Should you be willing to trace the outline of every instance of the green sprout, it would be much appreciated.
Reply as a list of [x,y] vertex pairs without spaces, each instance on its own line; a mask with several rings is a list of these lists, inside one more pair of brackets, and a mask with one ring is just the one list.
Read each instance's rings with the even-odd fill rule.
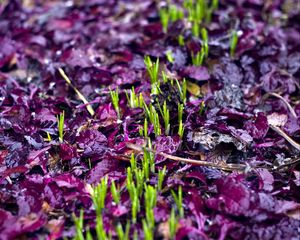
[[192,0],[185,0],[183,4],[188,13],[188,19],[190,22],[194,22],[199,24],[201,23],[203,18],[204,18],[207,6],[206,1],[204,0],[196,0],[194,4],[194,1]]
[[176,217],[174,208],[172,208],[170,216],[168,222],[169,225],[170,239],[174,239],[176,234],[177,229],[178,221]]
[[78,218],[77,218],[75,214],[73,212],[73,215],[72,215],[76,230],[76,235],[74,239],[75,240],[83,240],[85,239],[83,233],[83,228],[84,216],[84,212],[82,208],[80,211],[80,214]]
[[163,121],[164,119],[165,134],[168,135],[170,130],[170,113],[168,108],[167,107],[166,101],[164,101],[162,113]]
[[186,102],[186,98],[187,86],[186,81],[187,80],[183,79],[182,86],[180,84],[178,80],[176,78],[176,83],[178,88],[181,101],[185,104]]
[[167,33],[169,21],[170,18],[168,9],[166,8],[161,8],[159,11],[160,20],[162,25],[163,31],[165,33]]
[[192,35],[197,38],[198,38],[200,34],[200,30],[199,25],[197,22],[193,22],[192,25]]
[[142,165],[144,172],[146,180],[149,180],[150,171],[150,167],[151,155],[146,149],[144,149],[144,153],[142,161]]
[[171,22],[174,22],[180,19],[183,19],[184,18],[184,14],[182,10],[178,8],[177,7],[177,6],[173,4],[171,5],[170,5],[168,9],[169,15]]
[[155,239],[153,237],[153,231],[149,225],[148,225],[146,220],[144,218],[142,221],[144,236],[144,240],[151,240]]
[[139,204],[139,200],[138,191],[133,180],[132,171],[132,170],[129,166],[127,169],[127,176],[126,187],[129,194],[130,200],[131,198],[132,206],[132,210],[131,208],[132,216],[132,222],[135,223],[136,223],[137,218],[137,214],[139,210],[140,206]]
[[147,71],[149,75],[151,84],[151,93],[156,95],[157,94],[160,92],[160,82],[158,78],[159,70],[159,58],[157,58],[156,63],[152,62],[149,56],[145,56],[144,61],[144,62],[146,66]]
[[143,101],[143,95],[140,93],[138,96],[135,92],[135,88],[133,86],[131,90],[130,89],[130,94],[128,95],[127,91],[126,93],[126,97],[130,107],[133,108],[137,108],[141,106],[142,104],[143,106],[143,102],[140,101]]
[[155,136],[157,136],[161,135],[161,129],[159,120],[159,116],[155,108],[151,103],[148,108],[146,104],[144,104],[144,108],[147,116],[152,124],[154,129]]
[[193,65],[197,66],[201,66],[203,62],[205,55],[205,53],[204,48],[201,48],[201,51],[197,52],[195,56],[193,52],[192,53],[191,58],[192,56],[192,61]]
[[116,186],[114,181],[112,181],[111,186],[111,192],[113,200],[116,204],[119,204],[120,202],[120,189],[118,185],[118,187]]
[[164,83],[167,83],[168,82],[168,78],[166,73],[163,71],[162,72],[162,78]]
[[183,121],[182,119],[184,106],[183,104],[179,104],[178,107],[178,127],[179,125],[178,130],[178,134],[180,137],[181,139],[183,136],[184,130]]
[[169,51],[166,51],[166,55],[167,59],[170,63],[174,63],[174,61],[175,61],[171,50],[167,50]]
[[132,172],[133,170],[134,172],[137,168],[135,157],[134,152],[133,154],[132,152],[130,162]]
[[144,185],[145,175],[144,169],[137,169],[134,171],[135,175],[136,183],[137,195],[140,196],[142,195]]
[[237,31],[234,30],[232,33],[231,39],[230,42],[230,56],[233,57],[234,57],[236,49],[238,42],[238,36]]
[[108,188],[107,184],[108,180],[107,176],[103,178],[102,178],[100,183],[96,186],[94,187],[91,195],[92,199],[97,215],[101,216],[103,210],[105,206],[105,200],[107,192],[107,188]]
[[119,93],[118,86],[115,91],[112,91],[110,88],[110,94],[112,103],[116,112],[117,112],[118,119],[120,119],[120,114],[119,99]]
[[64,123],[65,117],[65,113],[64,111],[57,117],[58,127],[59,140],[62,144],[63,141],[64,131]]
[[219,1],[217,0],[212,0],[211,8],[214,10],[218,9],[219,3]]
[[116,232],[119,240],[129,240],[129,233],[130,227],[130,223],[128,220],[125,228],[125,232],[123,229],[122,225],[119,223],[116,227]]
[[103,222],[102,215],[96,215],[96,224],[95,228],[97,237],[98,240],[106,240],[111,239],[111,233],[109,233],[108,236],[104,228]]
[[148,122],[146,118],[144,120],[144,131],[143,134],[144,132],[144,137],[148,137]]
[[164,179],[166,172],[166,167],[165,165],[163,169],[158,171],[158,178],[157,187],[158,191],[161,191],[162,189],[162,187]]
[[203,44],[204,51],[206,58],[208,55],[209,51],[208,38],[208,34],[206,29],[204,28],[201,29],[201,33]]
[[203,100],[200,105],[199,113],[201,117],[203,115],[205,108],[205,103]]
[[[47,136],[47,139],[44,140],[47,141],[51,142],[52,140],[50,133],[48,131],[46,132]],[[58,120],[58,122],[59,122],[59,121]]]
[[184,46],[185,45],[184,36],[180,34],[178,37],[178,43],[180,46]]
[[159,59],[158,57],[155,63],[152,62],[150,57],[149,56],[145,56],[144,60],[145,66],[146,64],[147,71],[150,77],[151,84],[157,83],[158,81],[159,65]]
[[152,229],[154,229],[155,222],[153,209],[156,206],[157,196],[156,188],[153,187],[145,184],[144,188],[145,188],[144,198],[145,202],[145,213],[148,226]]
[[92,235],[90,231],[90,227],[88,226],[87,225],[86,234],[86,240],[93,240],[93,239]]
[[177,207],[179,214],[179,215],[182,219],[184,216],[183,202],[182,195],[182,188],[183,187],[179,186],[178,192],[178,196],[172,189],[171,192]]
[[132,200],[132,222],[135,224],[137,221],[137,214],[139,211],[140,206],[139,199],[137,195],[136,194]]

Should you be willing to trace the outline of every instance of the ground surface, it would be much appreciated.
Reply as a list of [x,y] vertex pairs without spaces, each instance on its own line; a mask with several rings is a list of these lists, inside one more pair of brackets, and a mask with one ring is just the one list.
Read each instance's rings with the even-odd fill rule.
[[[167,4],[161,1],[76,0],[72,1],[0,0],[0,239],[56,239],[76,236],[72,213],[79,216],[79,210],[84,209],[85,226],[89,226],[94,237],[95,213],[91,198],[91,187],[107,175],[109,187],[113,180],[120,188],[121,199],[119,205],[114,202],[109,188],[106,197],[105,207],[102,211],[103,228],[117,240],[116,227],[120,223],[125,229],[126,221],[132,222],[128,236],[143,239],[147,231],[156,239],[167,239],[172,235],[169,220],[172,207],[176,216],[176,239],[297,239],[299,232],[300,211],[299,202],[300,171],[299,166],[300,116],[300,46],[299,5],[294,1],[271,1],[253,0],[221,1],[210,18],[202,21],[199,28],[207,28],[208,41],[204,41],[201,32],[198,37],[188,18],[173,22],[163,32],[158,10]],[[158,171],[167,166],[162,188],[157,191],[157,198],[153,207],[154,225],[150,228],[149,215],[145,214],[144,194],[139,195],[140,208],[135,224],[132,215],[132,202],[127,190],[127,170],[131,153],[135,153],[137,168],[144,169],[142,153],[138,147],[149,145],[150,141],[154,151],[200,161],[191,165],[155,153],[155,166],[150,164],[150,177],[143,176],[142,182],[154,186],[158,183]],[[142,93],[146,105],[152,104],[159,117],[161,133],[155,134],[153,124],[148,119],[148,131],[144,133],[145,106],[132,108],[126,97],[133,85],[137,94]],[[151,96],[150,78],[144,63],[144,56],[150,56],[154,63],[158,57],[160,65],[159,73],[160,90]],[[170,129],[167,136],[160,110],[165,102],[170,114]],[[209,50],[200,67],[192,59],[207,42]],[[109,88],[115,90],[118,86],[120,114],[118,119],[116,108],[112,103]],[[182,121],[185,130],[181,139],[179,135],[178,107],[181,103],[184,107]],[[65,111],[63,139],[59,139],[57,117]],[[180,185],[182,189],[183,217],[174,198]],[[187,85],[186,103],[180,94],[176,81],[183,87],[185,77]],[[72,86],[59,74],[60,67],[71,80]],[[234,33],[238,34],[238,45],[230,48]],[[75,88],[92,104],[85,105]],[[200,160],[213,166],[201,166]],[[168,80],[163,82],[163,73]],[[179,8],[183,5],[178,1]]]

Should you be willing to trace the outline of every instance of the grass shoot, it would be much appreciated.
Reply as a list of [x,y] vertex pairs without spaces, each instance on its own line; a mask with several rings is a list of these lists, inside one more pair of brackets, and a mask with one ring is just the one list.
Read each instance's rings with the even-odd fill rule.
[[176,82],[179,92],[180,98],[184,105],[186,102],[186,96],[187,88],[187,84],[185,79],[183,79],[182,86],[180,84],[178,80],[176,78]]
[[63,142],[64,130],[64,123],[65,117],[65,113],[63,110],[62,114],[61,112],[57,118],[58,126],[59,141],[62,143]]
[[119,120],[120,118],[120,114],[119,99],[119,93],[118,86],[115,91],[112,91],[110,88],[110,94],[112,103],[117,114]]
[[75,217],[77,216],[73,213],[73,215],[72,215],[76,230],[76,235],[74,239],[75,240],[83,240],[85,239],[83,234],[83,230],[84,214],[83,208],[82,210],[81,208],[79,217]]
[[179,186],[178,192],[178,196],[172,189],[171,192],[177,207],[180,218],[183,218],[184,216],[183,202],[182,199],[182,188],[183,187]]
[[195,54],[192,52],[191,56],[192,60],[192,64],[195,66],[201,66],[203,63],[205,55],[205,51],[204,48],[201,48],[201,50]]
[[174,239],[175,238],[178,222],[177,218],[176,217],[174,208],[172,208],[170,216],[168,220],[169,229],[170,235],[170,239]]
[[120,187],[115,185],[115,183],[116,182],[112,181],[110,189],[111,191],[112,196],[114,203],[119,204],[120,202]]
[[170,113],[166,103],[166,101],[164,101],[162,112],[162,116],[164,121],[165,135],[169,135],[170,129]]
[[237,31],[234,30],[232,33],[231,39],[230,42],[230,56],[233,58],[235,54],[236,49],[238,42],[238,36]]
[[200,105],[199,113],[201,117],[202,116],[205,110],[205,104],[203,100]]
[[167,59],[170,63],[174,63],[175,60],[174,59],[173,54],[171,50],[167,50],[169,51],[166,51],[166,55]]
[[167,8],[161,8],[159,11],[160,20],[162,25],[163,31],[165,33],[167,33],[168,29],[169,20],[170,20],[169,12]]
[[94,187],[91,195],[92,199],[97,215],[98,216],[102,215],[102,210],[104,209],[105,205],[105,200],[107,192],[108,185],[107,184],[108,180],[107,176],[103,178],[102,178],[100,183],[96,186]]
[[129,240],[129,233],[130,227],[130,223],[131,222],[127,221],[125,229],[125,232],[123,229],[122,225],[119,223],[116,227],[116,232],[119,240]]
[[166,167],[165,165],[163,169],[158,171],[158,178],[157,187],[158,191],[161,191],[162,189],[162,187],[164,179],[166,172]]
[[204,52],[206,57],[208,57],[209,50],[208,39],[208,34],[206,29],[204,28],[201,29],[201,33],[203,44]]

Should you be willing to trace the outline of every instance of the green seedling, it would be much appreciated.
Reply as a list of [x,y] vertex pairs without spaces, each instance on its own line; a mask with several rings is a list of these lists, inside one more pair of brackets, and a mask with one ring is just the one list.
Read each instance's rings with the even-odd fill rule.
[[146,114],[148,117],[153,126],[154,130],[155,136],[157,136],[161,135],[161,129],[159,120],[159,116],[155,108],[151,103],[148,108],[146,104],[144,104],[144,107]]
[[147,222],[144,218],[142,221],[144,236],[144,240],[151,240],[155,239],[153,237],[153,231],[150,226],[148,226]]
[[158,78],[159,70],[159,58],[157,58],[156,62],[152,62],[149,56],[145,56],[144,61],[144,62],[146,66],[147,71],[149,75],[151,84],[151,94],[158,95],[160,91],[160,82]]
[[109,178],[106,177],[102,178],[100,183],[95,187],[94,187],[91,195],[92,199],[97,215],[102,215],[102,210],[104,209],[105,205],[105,200],[107,192],[108,184],[107,186],[108,179]]
[[142,195],[144,184],[145,176],[144,169],[136,169],[134,173],[135,173],[136,184],[137,194],[140,197]]
[[170,129],[170,113],[166,103],[166,101],[164,101],[162,113],[162,115],[164,122],[165,131],[165,135],[169,135]]
[[179,214],[180,218],[183,218],[184,216],[183,202],[182,193],[182,188],[183,187],[179,186],[178,192],[178,196],[172,189],[171,192],[177,207]]
[[179,104],[178,107],[178,127],[179,125],[178,130],[178,134],[180,137],[181,139],[183,136],[184,130],[183,121],[182,119],[184,106],[183,104]]
[[144,126],[143,133],[145,138],[149,137],[148,136],[148,122],[146,118],[144,120]]
[[201,117],[202,116],[205,110],[205,104],[203,100],[200,105],[199,113]]
[[218,9],[219,4],[219,0],[212,0],[211,8],[214,10]]
[[127,91],[126,93],[126,97],[130,107],[132,108],[136,108],[140,107],[141,104],[140,103],[141,99],[143,102],[143,97],[140,93],[140,95],[136,95],[134,87],[132,87],[131,91],[130,89],[130,94],[128,95]]
[[157,83],[158,81],[159,65],[159,58],[157,58],[156,62],[152,62],[150,57],[149,56],[145,56],[144,61],[148,73],[150,78],[151,84]]
[[186,99],[187,87],[186,81],[187,80],[183,79],[182,86],[180,84],[178,80],[176,78],[176,82],[178,89],[181,101],[185,104],[186,103]]
[[168,78],[166,73],[163,71],[162,70],[162,75],[163,83],[167,83],[168,82]]
[[171,50],[167,50],[169,51],[166,51],[166,55],[167,59],[170,63],[174,63],[175,60],[174,59],[173,54]]
[[206,57],[208,57],[209,50],[208,39],[208,34],[206,29],[204,28],[201,29],[201,33],[203,44],[204,52]]
[[86,240],[93,240],[93,237],[90,231],[89,225],[88,227],[87,225],[86,234]]
[[47,136],[47,139],[44,141],[48,140],[47,141],[51,142],[52,140],[50,133],[48,131],[46,132]]
[[111,186],[111,192],[113,200],[116,204],[119,204],[120,202],[120,187],[115,185],[115,183],[116,182],[112,181]]
[[134,225],[137,221],[137,215],[139,211],[140,205],[138,196],[135,195],[135,196],[132,201],[132,222]]
[[183,19],[184,18],[184,14],[182,10],[178,8],[177,7],[177,6],[172,4],[172,5],[169,6],[168,11],[171,22],[174,22],[180,19]]
[[106,240],[111,239],[111,233],[107,234],[104,228],[103,222],[102,215],[96,215],[96,224],[95,228],[97,237],[98,240]]
[[170,239],[174,239],[176,234],[177,229],[178,221],[176,217],[174,208],[172,208],[170,216],[168,222],[170,235]]
[[163,31],[165,33],[167,33],[168,29],[169,20],[170,20],[169,12],[167,8],[161,8],[159,11],[160,20],[162,25]]
[[83,228],[84,216],[84,212],[82,208],[80,211],[80,214],[78,218],[77,218],[75,214],[73,212],[73,220],[75,225],[76,231],[76,235],[74,239],[75,240],[83,240],[85,239],[83,233]]
[[145,184],[144,188],[145,188],[144,200],[145,202],[145,212],[147,223],[148,226],[152,229],[154,229],[155,222],[153,209],[156,205],[157,195],[156,188],[153,187]]
[[129,240],[129,233],[130,227],[130,223],[131,222],[127,221],[125,229],[125,232],[123,229],[122,225],[119,223],[116,227],[116,232],[119,240]]
[[178,43],[180,46],[184,46],[185,44],[184,36],[180,34],[178,37]]
[[145,149],[144,150],[144,155],[142,161],[142,165],[144,172],[146,180],[149,180],[150,170],[150,160],[151,156],[149,152]]
[[200,34],[200,30],[199,23],[197,22],[193,22],[192,25],[192,30],[191,28],[192,32],[192,35],[197,38],[198,38]]
[[120,114],[119,99],[119,93],[118,86],[115,91],[112,91],[110,88],[110,94],[112,103],[117,114],[119,120],[120,118]]
[[158,171],[158,178],[157,187],[158,191],[161,191],[162,189],[162,187],[164,179],[166,172],[166,167],[165,165],[163,169]]
[[231,39],[230,42],[230,56],[233,58],[235,54],[236,49],[238,42],[238,36],[237,31],[234,30],[232,33]]
[[202,46],[201,51],[197,52],[195,56],[193,52],[191,56],[192,58],[192,64],[195,66],[200,66],[202,65],[204,60],[205,54],[204,48]]
[[63,141],[64,131],[64,123],[65,117],[65,113],[64,111],[57,117],[58,127],[59,140],[62,144]]
[[132,172],[134,172],[137,168],[137,166],[134,153],[132,153],[131,156],[130,163]]

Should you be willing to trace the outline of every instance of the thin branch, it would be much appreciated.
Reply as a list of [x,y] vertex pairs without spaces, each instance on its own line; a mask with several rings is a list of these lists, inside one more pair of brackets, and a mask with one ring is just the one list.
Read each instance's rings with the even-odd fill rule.
[[270,92],[272,93],[267,93],[266,96],[273,96],[278,98],[284,102],[293,116],[297,118],[297,115],[295,111],[292,107],[287,101],[287,100],[283,98],[283,97],[276,93],[274,93]]
[[143,152],[145,150],[161,156],[175,161],[182,162],[186,163],[200,166],[204,166],[211,167],[219,169],[226,171],[238,171],[242,172],[246,169],[246,165],[238,164],[229,164],[223,165],[210,162],[192,159],[189,159],[171,155],[163,152],[157,152],[151,149],[133,144],[129,143],[126,143],[127,147],[131,149],[139,152]]
[[300,163],[300,158],[296,158],[295,160],[289,162],[282,165],[278,166],[273,169],[273,171],[277,171],[286,167],[287,167]]
[[281,136],[287,141],[294,147],[299,151],[300,151],[300,144],[299,144],[296,142],[290,137],[280,128],[277,126],[271,125],[271,124],[269,125],[272,129],[273,130]]
[[91,116],[93,116],[95,113],[92,107],[85,97],[84,97],[78,89],[73,85],[71,81],[65,73],[62,68],[60,68],[58,69],[61,75],[68,84],[69,85],[71,86],[78,96],[82,101],[85,105],[87,109]]

